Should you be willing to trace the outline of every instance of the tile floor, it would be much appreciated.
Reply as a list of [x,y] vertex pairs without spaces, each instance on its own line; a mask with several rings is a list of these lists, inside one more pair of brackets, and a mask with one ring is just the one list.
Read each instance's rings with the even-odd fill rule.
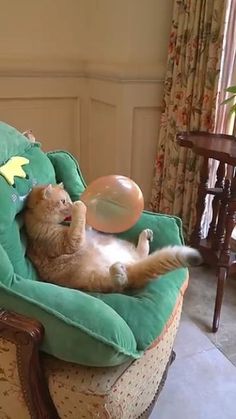
[[196,326],[198,326],[201,330],[222,353],[236,366],[236,280],[235,276],[232,276],[227,279],[225,286],[224,298],[221,313],[220,326],[217,333],[212,333],[211,329],[216,291],[216,272],[208,267],[204,266],[203,267],[193,268],[190,271],[190,277],[189,286],[185,295],[184,302],[184,311]]
[[183,313],[179,330],[175,343],[174,348],[176,352],[176,360],[170,368],[165,386],[149,419],[236,419],[236,367],[224,356],[201,330],[185,313]]

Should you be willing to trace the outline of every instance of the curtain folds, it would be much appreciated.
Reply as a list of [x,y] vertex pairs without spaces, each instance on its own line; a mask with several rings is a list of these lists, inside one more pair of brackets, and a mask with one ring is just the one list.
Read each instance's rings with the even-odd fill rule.
[[163,110],[160,129],[150,209],[154,211],[177,215],[182,217],[185,235],[188,240],[195,222],[197,194],[201,159],[190,150],[180,147],[176,144],[176,133],[180,131],[197,130],[202,130],[210,132],[214,131],[215,123],[215,113],[217,90],[223,39],[224,23],[224,12],[226,0],[175,0],[173,13],[172,26],[169,43],[167,69],[164,87]]

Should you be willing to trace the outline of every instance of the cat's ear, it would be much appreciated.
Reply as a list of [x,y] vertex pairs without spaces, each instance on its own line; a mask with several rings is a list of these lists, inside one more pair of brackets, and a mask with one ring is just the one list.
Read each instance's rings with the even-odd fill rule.
[[43,190],[43,197],[47,199],[48,198],[50,198],[52,191],[52,185],[50,184],[46,186]]
[[64,185],[63,182],[59,183],[58,186],[62,189],[64,189]]

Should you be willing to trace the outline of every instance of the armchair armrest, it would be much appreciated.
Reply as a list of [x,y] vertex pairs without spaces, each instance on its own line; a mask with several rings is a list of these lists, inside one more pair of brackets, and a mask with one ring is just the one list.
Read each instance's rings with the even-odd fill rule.
[[57,412],[51,398],[48,388],[41,366],[40,362],[39,347],[42,341],[44,334],[44,330],[42,324],[35,320],[26,317],[0,308],[0,337],[13,343],[16,345],[17,363],[18,371],[23,395],[32,419],[59,419]]
[[132,242],[137,243],[138,237],[142,230],[149,228],[153,230],[154,236],[153,242],[151,244],[151,251],[160,248],[167,246],[174,245],[180,245],[184,244],[184,241],[182,231],[182,223],[181,219],[175,216],[171,216],[163,214],[148,212],[150,211],[144,211],[141,217],[134,227],[125,232],[118,235],[121,238],[128,240]]

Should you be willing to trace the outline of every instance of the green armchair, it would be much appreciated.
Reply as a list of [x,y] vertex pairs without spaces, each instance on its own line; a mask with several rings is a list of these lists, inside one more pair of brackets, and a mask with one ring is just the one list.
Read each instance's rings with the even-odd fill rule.
[[[27,239],[25,235],[22,215],[25,199],[34,184],[63,182],[73,201],[77,200],[86,186],[77,162],[69,153],[62,151],[43,153],[38,142],[33,142],[8,125],[0,123],[0,193],[2,197],[0,204],[0,406],[0,418],[24,419],[89,418],[99,417],[119,419],[147,417],[165,380],[168,367],[173,357],[173,344],[180,320],[184,292],[188,283],[188,269],[180,269],[162,276],[142,289],[120,294],[85,293],[42,282],[26,255]],[[120,236],[134,242],[143,228],[151,228],[155,234],[151,250],[170,244],[182,244],[183,240],[180,220],[175,217],[145,212],[134,227]],[[14,184],[10,184],[1,168],[13,157],[24,157],[28,161],[23,167],[24,177],[14,176]]]

